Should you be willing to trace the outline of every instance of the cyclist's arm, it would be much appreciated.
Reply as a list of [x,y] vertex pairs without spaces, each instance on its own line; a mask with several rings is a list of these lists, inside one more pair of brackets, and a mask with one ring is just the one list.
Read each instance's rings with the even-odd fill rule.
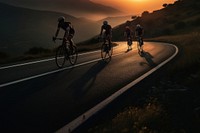
[[101,37],[103,30],[103,26],[101,28],[100,35]]
[[127,38],[127,34],[125,30],[124,35],[124,37]]
[[135,31],[135,36],[137,39],[138,36],[137,31]]
[[142,31],[142,35],[141,36],[145,35],[144,34],[144,28]]
[[55,34],[55,38],[58,36],[60,29],[58,26],[56,33]]
[[112,29],[111,27],[110,34],[111,39],[112,37]]

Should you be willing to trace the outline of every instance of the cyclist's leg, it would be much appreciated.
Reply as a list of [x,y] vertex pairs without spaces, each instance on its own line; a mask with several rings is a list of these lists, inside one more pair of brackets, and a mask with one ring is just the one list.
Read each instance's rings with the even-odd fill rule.
[[67,39],[68,39],[70,45],[69,46],[69,47],[73,54],[74,50],[73,47],[75,46],[73,40],[72,41],[73,35],[69,34],[71,35],[68,35]]
[[75,45],[74,44],[73,39],[72,41],[73,35],[69,35],[67,38],[71,46]]
[[107,37],[105,33],[103,36],[103,42],[105,45]]
[[111,50],[111,44],[112,46],[111,39],[110,35],[107,35],[107,37],[109,45],[109,50]]

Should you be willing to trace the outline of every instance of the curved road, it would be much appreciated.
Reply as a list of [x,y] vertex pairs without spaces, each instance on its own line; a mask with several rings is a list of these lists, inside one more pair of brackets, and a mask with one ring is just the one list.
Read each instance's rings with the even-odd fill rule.
[[114,49],[112,60],[108,63],[106,63],[100,59],[100,51],[96,51],[79,55],[77,64],[73,68],[68,64],[62,69],[57,69],[53,58],[51,59],[9,66],[0,67],[0,105],[1,109],[0,116],[0,132],[54,132],[73,120],[105,99],[142,75],[158,65],[173,55],[176,51],[175,47],[162,43],[155,43],[145,42],[144,48],[145,52],[143,57],[139,56],[135,47],[135,41],[133,46],[133,50],[126,52],[127,47],[125,42],[116,42],[120,45]]

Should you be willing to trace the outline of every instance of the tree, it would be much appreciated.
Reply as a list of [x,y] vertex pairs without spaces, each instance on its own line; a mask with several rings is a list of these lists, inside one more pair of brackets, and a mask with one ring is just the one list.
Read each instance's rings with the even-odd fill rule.
[[165,8],[169,5],[165,3],[166,4],[163,4],[164,9]]
[[133,20],[137,18],[137,16],[132,16],[131,19],[133,19]]
[[149,11],[145,11],[142,13],[142,17],[149,15]]

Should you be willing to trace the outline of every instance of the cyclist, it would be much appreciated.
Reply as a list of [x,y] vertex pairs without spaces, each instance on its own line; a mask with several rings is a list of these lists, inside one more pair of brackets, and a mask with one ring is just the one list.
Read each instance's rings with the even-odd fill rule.
[[[132,46],[132,41],[133,33],[129,26],[126,26],[125,30],[124,35],[125,36],[127,40],[128,48],[127,50],[130,50],[132,49],[131,44]],[[131,48],[129,49],[129,45]]]
[[142,36],[144,35],[144,31],[143,27],[139,24],[137,24],[136,27],[135,31],[135,35],[139,40],[140,42],[141,40],[140,45],[143,45],[143,40]]
[[65,22],[65,17],[61,16],[58,18],[58,23],[57,30],[54,37],[53,36],[53,41],[55,41],[57,36],[58,36],[60,29],[60,28],[64,30],[65,31],[63,39],[64,38],[66,41],[67,39],[70,43],[71,49],[74,44],[72,39],[74,35],[75,31],[72,25],[71,26],[71,22]]
[[[109,50],[111,47],[111,42],[112,32],[112,28],[108,23],[108,21],[103,21],[103,25],[101,27],[100,37],[103,37],[104,42],[105,44],[107,39],[109,43]],[[104,30],[104,35],[103,32]],[[103,33],[103,36],[102,35]]]

